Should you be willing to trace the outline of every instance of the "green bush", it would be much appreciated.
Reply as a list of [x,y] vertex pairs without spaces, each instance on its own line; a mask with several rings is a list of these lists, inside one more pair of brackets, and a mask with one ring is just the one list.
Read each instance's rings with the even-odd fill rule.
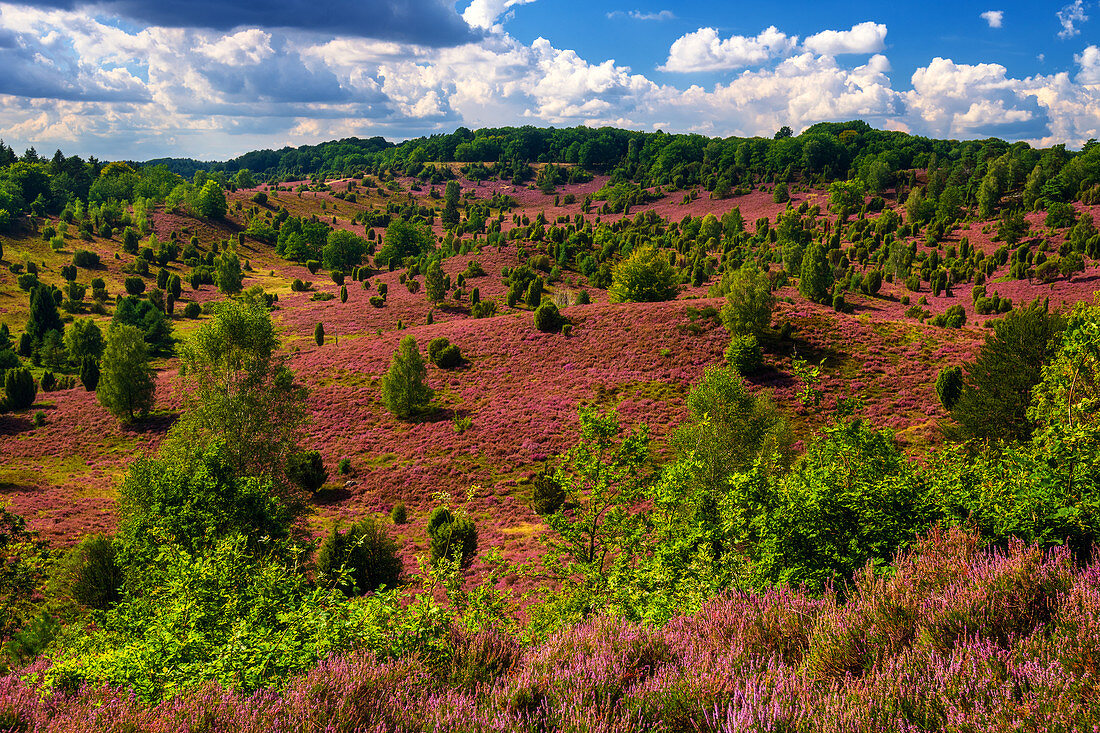
[[73,255],[73,263],[75,266],[87,269],[94,269],[100,267],[100,256],[96,253],[85,250],[77,249]]
[[433,561],[446,557],[454,559],[463,567],[469,567],[477,551],[478,535],[476,527],[471,519],[463,514],[456,517],[445,507],[437,507],[430,516],[427,530],[430,543],[431,557]]
[[100,375],[99,362],[95,357],[90,356],[86,356],[81,360],[79,376],[82,384],[88,392],[94,392],[98,384]]
[[104,610],[120,600],[121,596],[120,591],[123,585],[123,571],[118,561],[116,548],[111,539],[101,535],[89,535],[70,551],[65,562],[67,589],[74,600],[87,608]]
[[403,501],[398,501],[393,506],[390,513],[391,520],[396,525],[404,525],[407,521],[407,510]]
[[37,386],[29,369],[25,368],[18,368],[5,371],[4,386],[7,410],[19,410],[28,407],[33,404],[37,395]]
[[556,305],[548,301],[539,306],[535,311],[534,316],[534,323],[537,330],[546,333],[556,333],[560,331],[564,321]]
[[612,284],[609,290],[610,299],[612,303],[631,302],[654,302],[672,300],[679,291],[679,277],[665,256],[655,248],[647,245],[634,250],[629,256],[614,268],[612,276]]
[[348,595],[361,594],[374,591],[383,586],[391,588],[398,584],[402,568],[402,563],[395,543],[382,523],[369,517],[351,526],[346,532],[341,532],[335,527],[319,549],[316,564],[319,577],[326,579]]
[[725,358],[728,364],[744,377],[758,372],[763,367],[763,353],[754,333],[736,334],[732,336],[725,354]]
[[198,318],[201,313],[201,306],[196,302],[194,301],[187,303],[183,311],[184,317],[191,319]]
[[533,479],[532,508],[538,514],[544,516],[552,514],[559,510],[565,502],[566,494],[563,486],[555,478],[552,472],[542,471]]
[[286,467],[287,478],[295,485],[310,492],[315,492],[322,487],[328,477],[320,454],[316,451],[293,453],[288,457]]
[[351,471],[351,463],[349,458],[345,457],[338,462],[337,470],[340,475],[348,475]]
[[124,281],[124,287],[127,293],[135,296],[144,293],[146,286],[144,280],[140,277],[127,277]]

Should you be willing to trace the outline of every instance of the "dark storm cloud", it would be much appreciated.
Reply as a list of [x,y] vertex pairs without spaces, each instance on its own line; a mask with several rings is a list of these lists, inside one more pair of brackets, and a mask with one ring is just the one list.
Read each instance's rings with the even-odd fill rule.
[[428,46],[452,46],[480,39],[480,32],[470,28],[447,0],[336,0],[332,3],[313,0],[272,0],[268,2],[253,0],[166,0],[159,2],[143,2],[136,0],[105,0],[99,3],[82,0],[45,0],[20,3],[27,6],[69,9],[86,9],[114,14],[146,25],[209,29],[222,31],[240,27],[287,28],[418,44]]
[[0,68],[6,70],[0,76],[0,93],[22,97],[82,101],[147,102],[151,97],[145,88],[129,79],[118,79],[108,75],[82,72],[78,59],[71,48],[63,48],[61,53],[55,53],[38,45],[38,39],[30,34],[19,34],[4,30],[0,32]]

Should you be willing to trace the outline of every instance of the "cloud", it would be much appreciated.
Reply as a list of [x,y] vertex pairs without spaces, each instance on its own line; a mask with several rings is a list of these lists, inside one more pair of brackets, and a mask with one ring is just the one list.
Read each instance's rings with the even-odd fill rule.
[[32,7],[104,13],[132,20],[145,25],[175,28],[198,28],[225,31],[243,27],[264,28],[284,28],[399,41],[430,46],[449,46],[475,40],[478,36],[446,0],[333,0],[320,7],[314,0],[269,0],[263,3],[252,0],[160,0],[156,2],[141,0],[33,0],[25,5]]
[[842,54],[866,54],[875,53],[884,49],[887,30],[885,25],[867,21],[856,25],[847,31],[826,30],[811,36],[806,39],[803,45],[807,50],[819,54],[837,55]]
[[662,21],[671,20],[676,18],[675,14],[671,11],[664,9],[656,12],[649,12],[637,10],[623,11],[611,11],[606,14],[609,19],[613,19],[621,17],[628,17],[634,20],[643,21]]
[[1077,84],[1090,85],[1100,85],[1100,47],[1095,45],[1091,45],[1084,50],[1081,54],[1075,54],[1074,58],[1075,62],[1081,67],[1076,79]]
[[985,20],[990,28],[1001,28],[1003,25],[1004,12],[1000,10],[991,10],[980,13],[980,17]]
[[515,6],[529,4],[536,0],[473,0],[463,13],[462,17],[464,21],[473,27],[485,29],[489,29],[496,25],[499,17],[509,9]]
[[1080,29],[1075,25],[1088,21],[1088,17],[1084,12],[1084,7],[1083,0],[1076,0],[1072,3],[1068,4],[1056,13],[1056,14],[1063,29],[1057,34],[1059,39],[1067,39],[1080,34]]
[[787,36],[774,26],[770,26],[755,37],[737,36],[721,39],[714,28],[703,28],[680,37],[672,43],[667,61],[659,70],[673,72],[693,72],[727,70],[762,64],[773,59],[787,55],[797,47],[798,36]]

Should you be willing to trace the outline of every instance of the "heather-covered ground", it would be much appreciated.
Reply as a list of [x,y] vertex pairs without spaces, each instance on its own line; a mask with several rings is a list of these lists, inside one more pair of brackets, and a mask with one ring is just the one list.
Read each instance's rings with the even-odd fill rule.
[[[476,259],[487,274],[468,280],[465,301],[434,306],[399,282],[403,272],[371,272],[368,289],[348,281],[348,302],[313,300],[316,293],[338,294],[339,288],[328,276],[277,256],[270,246],[245,236],[237,252],[248,264],[244,286],[258,285],[280,297],[274,316],[293,367],[311,393],[306,448],[320,450],[333,482],[317,499],[309,525],[317,532],[368,512],[385,513],[399,499],[408,505],[411,522],[400,531],[407,563],[424,548],[423,525],[435,491],[472,497],[470,506],[488,543],[501,546],[511,560],[537,553],[541,521],[528,507],[529,477],[574,442],[579,404],[590,402],[618,408],[625,424],[648,423],[659,442],[684,418],[684,396],[706,366],[721,362],[728,335],[716,319],[698,315],[700,309],[722,307],[721,298],[707,298],[707,285],[685,288],[676,301],[652,304],[610,305],[607,293],[568,270],[550,295],[568,303],[585,289],[594,303],[563,309],[575,325],[571,336],[542,334],[532,327],[531,310],[506,308],[502,270],[520,263],[514,242],[446,259],[443,270],[454,278]],[[878,298],[849,293],[850,314],[807,302],[792,284],[781,288],[774,326],[790,323],[793,337],[764,342],[766,369],[751,379],[754,388],[771,390],[793,419],[799,439],[809,437],[823,414],[838,397],[859,396],[872,423],[895,430],[901,443],[918,453],[941,441],[940,422],[946,417],[933,391],[938,369],[972,359],[986,334],[965,283],[935,297],[931,292],[910,293],[898,282],[885,284]],[[140,427],[120,427],[83,388],[40,394],[35,408],[46,413],[46,426],[33,428],[28,414],[0,416],[0,487],[14,508],[52,543],[67,546],[86,533],[111,529],[114,487],[132,457],[154,449],[173,418],[173,365],[160,362],[159,417]],[[399,339],[414,335],[423,351],[431,338],[445,336],[461,348],[466,364],[449,373],[429,366],[429,383],[437,390],[439,410],[429,418],[404,423],[391,417],[381,404],[378,382]],[[331,195],[349,189],[343,178],[321,191],[303,190],[309,182],[286,183],[271,193],[267,209],[285,206],[291,215],[316,216],[361,235],[365,227],[350,221],[367,209],[409,199],[438,207],[426,183],[411,191],[412,179],[398,179],[394,190],[359,188],[355,204]],[[609,183],[605,175],[586,183],[559,185],[553,194],[505,181],[459,182],[479,200],[507,194],[518,202],[502,222],[505,233],[515,226],[511,217],[580,215],[583,199]],[[119,237],[81,241],[71,235],[59,253],[30,234],[6,245],[6,261],[36,260],[43,280],[54,281],[77,247],[99,252],[104,265],[92,274],[105,278],[109,292],[119,293],[131,255],[119,252]],[[739,208],[749,228],[761,216],[774,221],[787,208],[762,187],[744,195],[715,200],[702,190],[666,192],[660,199],[631,208],[629,216],[651,210],[671,221]],[[204,248],[243,229],[245,220],[235,204],[250,207],[255,188],[230,194],[230,217],[217,223],[157,210],[150,218],[158,239],[197,237]],[[1047,296],[1055,307],[1091,299],[1100,270],[1095,264],[1082,273],[1047,284],[992,276],[986,288],[1018,303]],[[823,366],[823,413],[805,414],[795,403],[791,359],[794,354]],[[966,328],[937,328],[917,321],[906,313],[922,295],[932,316],[960,303],[967,312]],[[0,271],[0,317],[18,328],[27,302],[6,268]],[[188,302],[207,303],[223,298],[211,284],[194,289],[185,283],[173,323],[181,338],[198,324],[177,315]],[[978,221],[945,236],[944,248],[967,236],[978,250],[992,250],[994,225]],[[500,316],[477,320],[468,316],[469,289],[500,305]],[[792,190],[792,204],[826,205],[825,191]],[[382,283],[390,290],[384,308],[368,302]],[[290,282],[296,278],[313,283],[312,292],[291,293]],[[312,333],[319,322],[327,333],[325,346],[315,346]],[[335,467],[342,458],[350,460],[351,474],[337,477]],[[1055,250],[1066,237],[1064,230],[1048,238]],[[166,268],[184,277],[186,268],[176,261]],[[1037,213],[1028,219],[1037,234],[1043,229]],[[604,221],[621,220],[625,214],[603,214]],[[1079,211],[1100,214],[1099,207],[1078,207]],[[570,194],[576,202],[553,206]],[[93,316],[105,328],[110,316]],[[470,420],[461,434],[456,423]]]
[[281,689],[245,695],[212,685],[148,706],[123,689],[43,690],[38,684],[47,662],[0,679],[0,727],[26,732],[171,731],[548,731],[907,731],[940,730],[978,733],[1027,730],[1084,731],[1100,725],[1096,651],[1100,643],[1100,568],[1076,566],[1065,550],[1043,551],[1017,542],[1000,551],[979,550],[975,536],[958,531],[932,533],[898,560],[890,577],[861,574],[841,599],[831,592],[820,598],[789,589],[721,595],[694,615],[677,618],[658,629],[605,617],[562,631],[542,643],[524,645],[493,627],[463,632],[458,616],[443,651],[428,657],[415,651],[386,659],[366,652],[332,657]]

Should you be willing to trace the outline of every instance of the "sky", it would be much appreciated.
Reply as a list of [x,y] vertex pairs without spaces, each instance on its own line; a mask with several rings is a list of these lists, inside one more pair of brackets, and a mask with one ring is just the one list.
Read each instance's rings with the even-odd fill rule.
[[0,2],[0,138],[20,152],[32,144],[38,152],[137,160],[171,156],[221,161],[251,150],[378,135],[396,141],[434,133],[505,125],[606,126],[721,136],[771,135],[785,124],[797,132],[817,122],[862,119],[876,127],[952,139],[996,137],[1043,146],[1065,143],[1073,149],[1100,135],[1100,0],[892,3],[787,0],[783,3],[549,0],[216,0],[102,0],[47,0],[23,4]]

